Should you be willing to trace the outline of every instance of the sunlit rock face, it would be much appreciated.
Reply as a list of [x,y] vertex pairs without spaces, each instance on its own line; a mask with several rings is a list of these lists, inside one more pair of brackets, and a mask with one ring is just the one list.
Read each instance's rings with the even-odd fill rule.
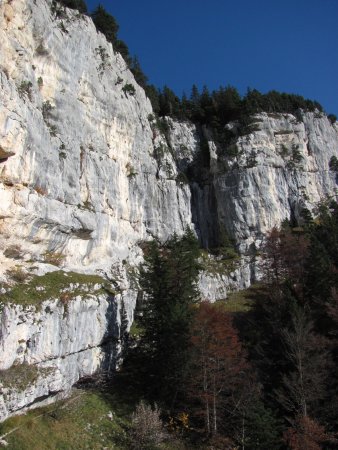
[[[249,125],[244,126],[234,122],[227,125],[229,142],[215,143],[211,130],[166,118],[166,132],[157,124],[151,105],[142,88],[138,86],[123,59],[94,27],[91,19],[68,9],[62,18],[56,18],[50,0],[3,0],[0,5],[0,295],[7,295],[14,274],[17,279],[22,271],[32,276],[42,275],[61,266],[64,271],[101,275],[110,285],[110,295],[99,289],[77,294],[75,284],[67,308],[61,294],[48,298],[38,307],[0,302],[0,371],[0,399],[0,420],[26,409],[64,396],[78,379],[118,364],[125,335],[130,327],[138,293],[136,270],[143,259],[143,243],[154,238],[163,242],[174,233],[181,235],[187,227],[193,228],[206,250],[221,246],[224,235],[234,240],[237,251],[242,255],[226,266],[215,257],[207,257],[199,282],[201,297],[213,301],[226,298],[229,292],[248,287],[257,277],[255,256],[267,232],[285,219],[299,220],[303,208],[313,209],[322,198],[336,195],[336,173],[329,169],[330,158],[338,155],[338,126],[321,113],[275,114],[262,113],[251,117]],[[8,381],[15,367],[27,382],[11,385]],[[208,156],[202,177],[198,178],[201,155],[207,151]]]
[[34,257],[49,250],[62,252],[68,267],[106,268],[116,260],[127,258],[137,242],[154,236],[165,239],[174,232],[181,234],[186,226],[191,225],[190,198],[189,187],[176,182],[177,168],[173,157],[169,152],[163,156],[161,166],[154,157],[157,148],[166,147],[164,138],[148,118],[152,112],[151,106],[143,91],[136,83],[121,56],[115,53],[102,34],[97,33],[91,19],[69,10],[67,19],[53,21],[50,1],[16,1],[1,6],[1,106],[0,117],[1,199],[2,235],[8,245],[12,242],[22,242],[26,251]]
[[[258,114],[253,117],[246,134],[237,138],[235,144],[237,148],[238,156],[230,160],[221,156],[212,163],[214,175],[214,190],[216,198],[218,222],[226,228],[238,242],[241,252],[246,253],[254,247],[258,247],[266,232],[286,219],[299,220],[303,208],[313,209],[318,202],[329,196],[334,196],[336,191],[336,175],[329,167],[330,158],[338,153],[338,126],[330,122],[325,115],[318,113],[301,113],[296,117],[289,114]],[[230,129],[237,125],[228,124]],[[222,165],[226,165],[226,170],[222,170]]]
[[[142,89],[138,86],[122,58],[95,28],[91,20],[70,10],[62,20],[53,18],[51,1],[14,1],[0,4],[0,84],[0,201],[1,280],[7,283],[19,266],[33,276],[42,275],[60,265],[66,270],[102,274],[117,291],[111,296],[94,291],[85,295],[73,295],[78,286],[71,286],[69,304],[63,305],[64,294],[46,299],[41,307],[2,303],[0,319],[0,419],[65,395],[79,378],[93,374],[99,369],[109,370],[118,364],[125,331],[131,326],[137,293],[132,278],[133,269],[142,259],[141,242],[155,237],[165,241],[174,231],[181,235],[187,226],[192,226],[190,186],[176,182],[178,170],[165,138],[157,129],[151,116],[152,108]],[[26,383],[8,382],[14,369]]]
[[[337,125],[332,125],[325,115],[317,113],[300,113],[298,117],[288,114],[257,114],[245,130],[236,123],[227,124],[227,128],[233,132],[232,144],[224,144],[223,151],[215,145],[209,130],[198,130],[193,124],[176,122],[169,119],[166,136],[158,129],[149,100],[135,81],[122,58],[95,28],[90,18],[68,9],[65,19],[53,18],[51,2],[44,0],[2,2],[0,9],[1,58],[0,63],[1,102],[0,117],[0,190],[1,243],[4,250],[12,245],[21,245],[23,259],[43,262],[46,252],[63,253],[63,267],[92,272],[97,269],[108,272],[126,259],[133,265],[140,263],[142,255],[138,243],[155,237],[164,240],[175,232],[181,234],[188,225],[196,230],[205,246],[210,248],[223,228],[232,236],[243,253],[258,245],[266,232],[286,218],[298,218],[302,207],[311,207],[326,195],[333,195],[336,186],[335,173],[329,170],[329,160],[338,150]],[[208,140],[210,159],[208,183],[187,183],[184,174],[199,156],[201,135]],[[237,156],[227,157],[226,145],[236,148]],[[12,264],[3,258],[3,264]]]

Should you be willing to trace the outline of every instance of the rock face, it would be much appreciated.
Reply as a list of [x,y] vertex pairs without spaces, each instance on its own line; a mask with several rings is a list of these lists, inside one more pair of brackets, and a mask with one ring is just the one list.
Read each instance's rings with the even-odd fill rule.
[[[40,277],[34,288],[39,293],[40,301],[30,305],[24,302],[26,293],[18,300],[22,304],[3,303],[0,321],[0,421],[13,413],[22,411],[31,406],[36,406],[67,395],[72,385],[82,377],[91,375],[99,369],[108,371],[115,370],[120,354],[124,332],[128,330],[124,323],[127,313],[120,294],[109,294],[102,289],[102,284],[84,281],[82,275],[82,282],[73,283],[74,274],[70,277],[68,273],[58,272],[49,280],[54,283],[60,281],[66,283],[57,298],[53,298],[48,295],[48,276]],[[28,284],[26,290],[30,291],[33,287]],[[11,296],[3,296],[8,302]],[[44,300],[45,295],[48,299]]]
[[25,248],[33,257],[46,251],[62,251],[67,266],[106,267],[115,260],[126,259],[136,242],[153,235],[164,239],[175,231],[179,233],[191,222],[189,187],[177,185],[175,178],[177,171],[171,154],[165,155],[160,168],[153,156],[156,148],[165,148],[163,137],[152,128],[148,117],[152,112],[150,103],[121,58],[106,41],[103,35],[97,34],[91,20],[72,11],[68,12],[68,19],[52,19],[50,1],[17,1],[5,5],[13,11],[10,22],[4,16],[4,4],[1,11],[2,67],[0,83],[2,100],[0,120],[1,146],[3,154],[7,159],[1,165],[1,214],[4,235],[7,229],[13,242],[24,241],[28,244]]
[[[242,253],[248,253],[252,247],[257,247],[267,231],[278,225],[285,219],[300,219],[302,208],[313,209],[316,204],[327,196],[336,195],[336,174],[328,169],[330,158],[337,155],[338,123],[332,125],[325,115],[318,113],[299,113],[298,117],[288,114],[258,114],[253,117],[246,134],[237,138],[234,143],[238,155],[230,160],[222,155],[216,156],[211,162],[211,169],[214,175],[214,190],[216,198],[218,223],[235,237]],[[235,124],[229,124],[228,128],[233,129],[236,135]],[[226,170],[221,169],[225,166]]]
[[[68,9],[64,17],[56,17],[50,0],[3,0],[0,6],[0,282],[6,283],[23,271],[37,276],[55,269],[60,264],[64,270],[103,275],[117,291],[110,296],[100,290],[77,295],[75,286],[66,312],[61,296],[47,296],[39,306],[0,301],[0,397],[0,420],[14,413],[64,395],[80,377],[94,373],[98,369],[116,364],[125,330],[129,330],[137,295],[135,268],[142,260],[142,242],[155,238],[164,240],[175,232],[181,235],[187,226],[195,230],[206,249],[219,245],[224,234],[234,239],[242,258],[225,271],[217,272],[215,262],[210,257],[200,278],[201,296],[212,301],[226,297],[229,291],[247,287],[255,278],[255,254],[267,231],[287,218],[299,220],[304,207],[312,210],[317,202],[327,195],[335,195],[336,173],[329,170],[330,158],[338,155],[338,125],[331,123],[324,114],[301,112],[297,115],[260,113],[252,117],[250,125],[228,124],[229,142],[215,144],[210,130],[167,119],[165,134],[154,117],[151,105],[121,57],[95,28],[91,19]],[[26,385],[16,386],[7,382],[12,371],[29,375]],[[201,178],[186,176],[196,171],[205,150],[209,155]],[[1,291],[4,296],[9,288],[5,286]]]

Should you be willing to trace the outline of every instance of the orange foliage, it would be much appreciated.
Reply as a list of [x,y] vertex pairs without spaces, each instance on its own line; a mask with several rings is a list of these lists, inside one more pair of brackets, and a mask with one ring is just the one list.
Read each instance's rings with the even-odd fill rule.
[[191,379],[190,392],[191,396],[201,402],[201,408],[195,412],[204,417],[207,432],[216,434],[220,420],[219,413],[227,396],[231,396],[238,387],[242,379],[240,375],[247,366],[243,351],[236,331],[232,324],[232,317],[230,313],[226,312],[207,302],[202,302],[196,315],[192,329],[192,342],[194,350],[194,368]]
[[307,237],[302,234],[294,233],[290,230],[280,230],[273,228],[267,237],[265,244],[263,248],[264,260],[262,268],[266,279],[273,284],[278,284],[287,278],[293,281],[295,287],[301,288],[304,281],[305,265],[309,251],[309,242]]
[[284,434],[284,440],[292,450],[322,450],[321,442],[322,443],[328,440],[328,436],[325,431],[324,427],[320,425],[314,420],[307,416],[299,416],[296,421],[294,428],[289,428]]

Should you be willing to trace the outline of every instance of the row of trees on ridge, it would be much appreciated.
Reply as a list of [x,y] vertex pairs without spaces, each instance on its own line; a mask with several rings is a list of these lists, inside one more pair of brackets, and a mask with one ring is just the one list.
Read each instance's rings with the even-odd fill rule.
[[[194,84],[189,95],[184,94],[179,98],[169,87],[165,86],[161,90],[148,82],[148,78],[144,73],[136,56],[131,56],[127,44],[118,37],[119,25],[113,16],[105,10],[103,6],[99,4],[90,15],[98,31],[102,32],[117,52],[122,55],[133,74],[137,83],[144,89],[152,104],[154,112],[160,117],[170,116],[180,120],[189,120],[199,124],[206,124],[216,130],[233,120],[241,120],[251,114],[263,111],[268,112],[294,113],[300,109],[311,111],[323,111],[322,107],[318,102],[306,99],[299,95],[283,93],[273,91],[263,94],[255,89],[249,89],[242,97],[234,86],[222,86],[218,89],[210,92],[206,86],[200,91]],[[64,6],[78,10],[82,13],[89,14],[84,0],[57,0]],[[332,121],[336,120],[335,115],[329,115]]]

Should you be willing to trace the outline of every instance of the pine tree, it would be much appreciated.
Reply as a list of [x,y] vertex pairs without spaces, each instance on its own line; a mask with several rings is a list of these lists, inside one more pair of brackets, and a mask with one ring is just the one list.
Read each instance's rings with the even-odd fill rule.
[[129,66],[134,76],[136,81],[139,85],[145,89],[147,85],[148,79],[147,77],[142,70],[141,66],[137,57],[135,55],[131,60]]
[[243,415],[241,424],[242,426],[239,430],[239,437],[236,441],[240,444],[240,448],[244,448],[247,450],[269,450],[273,449],[276,450],[280,448],[282,444],[280,436],[280,431],[281,425],[275,417],[270,409],[266,408],[261,400],[253,399],[245,410],[245,414]]
[[66,7],[77,10],[81,13],[86,14],[87,12],[87,8],[86,4],[84,0],[57,0],[58,2],[59,3]]
[[155,241],[150,244],[144,263],[141,268],[140,284],[144,292],[144,299],[139,320],[144,330],[139,347],[143,357],[145,377],[145,385],[152,389],[152,395],[156,400],[160,399],[170,406],[175,400],[177,394],[183,385],[183,381],[189,357],[190,336],[189,332],[193,314],[193,306],[198,298],[198,292],[196,286],[199,268],[197,260],[199,249],[198,243],[191,230],[187,230],[181,238],[175,235],[161,247]]
[[94,23],[98,31],[102,32],[105,35],[106,39],[114,45],[116,43],[119,27],[114,17],[106,11],[104,7],[100,3],[95,10],[91,14]]

